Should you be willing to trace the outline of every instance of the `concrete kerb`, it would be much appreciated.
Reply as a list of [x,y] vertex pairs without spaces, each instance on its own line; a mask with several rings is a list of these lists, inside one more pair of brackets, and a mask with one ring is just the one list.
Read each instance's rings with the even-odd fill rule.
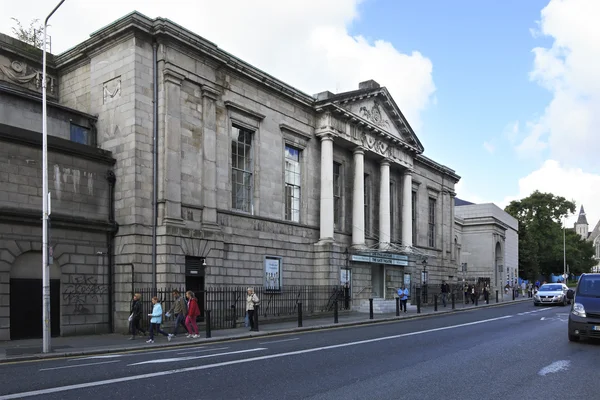
[[170,342],[132,347],[118,347],[94,349],[77,351],[19,356],[2,359],[0,359],[0,364],[6,364],[31,361],[38,361],[115,353],[121,353],[141,351],[152,349],[187,347],[200,344],[206,344],[273,336],[277,335],[336,329],[347,327],[394,322],[399,322],[435,316],[474,311],[486,308],[501,307],[532,300],[528,298],[516,299],[513,301],[489,304],[485,304],[475,307],[450,310],[434,311],[424,313],[405,316],[374,319],[367,319],[359,321],[344,322],[336,324],[328,324],[305,327],[286,328],[272,331],[263,331],[212,338],[205,338],[183,343],[174,343]]

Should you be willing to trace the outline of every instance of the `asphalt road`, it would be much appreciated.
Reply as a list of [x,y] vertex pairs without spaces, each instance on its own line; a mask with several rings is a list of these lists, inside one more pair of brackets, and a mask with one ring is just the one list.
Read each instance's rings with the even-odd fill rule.
[[530,303],[522,304],[475,310],[463,313],[366,326],[166,349],[0,365],[0,400],[16,398],[65,399],[224,399],[477,399],[535,399],[596,398],[600,344],[592,342],[570,343],[567,339],[567,307],[536,308]]

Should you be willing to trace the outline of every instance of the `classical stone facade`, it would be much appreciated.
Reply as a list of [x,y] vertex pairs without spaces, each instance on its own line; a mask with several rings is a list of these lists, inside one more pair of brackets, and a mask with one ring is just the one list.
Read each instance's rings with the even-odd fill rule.
[[480,280],[486,280],[492,288],[499,290],[509,282],[513,284],[519,278],[518,227],[518,221],[493,203],[475,204],[456,198],[455,202],[454,251],[460,263],[458,277],[460,281],[476,282]]
[[[89,144],[115,160],[114,218],[118,226],[111,253],[113,329],[122,330],[126,325],[132,287],[183,285],[194,290],[220,285],[350,285],[356,305],[368,297],[390,298],[402,282],[419,282],[425,259],[430,284],[457,278],[457,259],[454,250],[454,185],[460,179],[453,170],[423,156],[424,148],[386,88],[373,81],[362,82],[357,90],[338,94],[324,92],[312,97],[232,56],[210,42],[162,18],[152,20],[135,12],[92,34],[88,40],[50,60],[57,107],[86,116],[94,124]],[[37,123],[24,128],[40,132]],[[9,271],[13,259],[6,260],[5,267]],[[94,243],[93,251],[106,251]],[[58,128],[49,133],[61,137]],[[65,265],[56,266],[64,275]],[[98,262],[92,254],[88,262]],[[154,186],[153,165],[157,172]]]

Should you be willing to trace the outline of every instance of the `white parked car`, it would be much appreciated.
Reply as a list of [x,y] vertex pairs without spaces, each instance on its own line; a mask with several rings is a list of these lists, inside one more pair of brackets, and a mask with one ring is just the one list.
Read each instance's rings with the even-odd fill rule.
[[570,300],[567,298],[566,294],[569,289],[565,284],[559,283],[551,283],[542,285],[534,296],[534,305],[538,306],[542,304],[560,304],[564,306],[570,304]]

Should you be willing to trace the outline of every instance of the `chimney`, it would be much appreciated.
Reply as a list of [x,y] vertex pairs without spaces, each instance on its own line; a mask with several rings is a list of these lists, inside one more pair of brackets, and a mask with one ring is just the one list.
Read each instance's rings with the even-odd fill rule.
[[314,98],[318,101],[326,100],[333,97],[334,95],[335,94],[329,91],[325,91],[317,94],[313,95],[313,99]]
[[371,79],[372,80],[369,80],[359,83],[359,88],[360,90],[367,89],[376,89],[380,88],[380,86],[376,81]]

